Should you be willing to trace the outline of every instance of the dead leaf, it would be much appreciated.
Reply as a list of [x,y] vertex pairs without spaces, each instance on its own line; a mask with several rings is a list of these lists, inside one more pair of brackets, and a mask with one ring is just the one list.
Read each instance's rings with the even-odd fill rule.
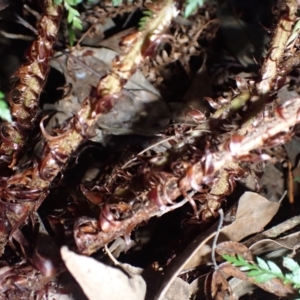
[[163,300],[176,300],[189,299],[190,295],[190,284],[178,277],[174,280],[174,281],[172,285],[166,294]]
[[[264,253],[272,252],[280,250],[288,250],[284,252],[288,252],[293,251],[300,247],[299,241],[300,239],[300,232],[296,232],[282,238],[280,238],[276,240],[266,239],[259,241],[254,244],[249,248],[253,254],[254,255],[260,255]],[[277,256],[272,256],[275,257]]]
[[137,273],[141,272],[140,269],[134,268],[131,266],[130,271],[134,272],[128,275],[120,269],[108,266],[92,258],[77,254],[71,251],[69,251],[67,247],[62,247],[61,252],[62,258],[68,269],[80,285],[84,292],[90,300],[136,300],[142,300],[145,298],[146,290],[146,284],[142,277]]
[[[101,143],[105,145],[111,134],[115,135],[138,134],[142,136],[152,136],[168,125],[171,114],[168,107],[162,99],[158,91],[144,76],[141,71],[137,70],[131,77],[118,97],[118,99],[110,112],[99,117],[98,122],[98,128],[95,128],[95,134],[91,140]],[[51,66],[64,74],[67,86],[72,86],[71,92],[62,99],[53,105],[48,105],[43,108],[54,109],[59,112],[53,116],[46,128],[54,127],[62,123],[69,118],[80,109],[82,101],[89,95],[92,86],[96,86],[100,78],[109,71],[112,61],[118,53],[109,49],[101,48],[83,47],[79,50],[74,49],[67,57],[61,53],[57,53],[57,57],[51,62]]]
[[211,285],[210,292],[210,297],[213,299],[217,300],[221,300],[225,299],[232,300],[234,299],[231,289],[226,279],[223,275],[219,270],[215,270],[212,275]]
[[247,247],[240,243],[232,241],[227,241],[229,242],[224,242],[217,245],[216,248],[216,252],[220,255],[222,255],[227,254],[232,256],[239,255],[243,256],[246,260],[251,261],[253,261],[253,256],[251,252]]

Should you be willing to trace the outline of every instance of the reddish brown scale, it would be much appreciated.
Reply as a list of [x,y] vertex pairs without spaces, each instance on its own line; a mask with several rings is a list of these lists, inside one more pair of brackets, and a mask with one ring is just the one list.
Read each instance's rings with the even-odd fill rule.
[[275,85],[274,89],[277,91],[281,89],[286,83],[286,76],[279,76],[277,77],[276,77],[275,81]]
[[23,173],[15,174],[15,175],[8,178],[7,181],[6,188],[10,188],[10,186],[16,184],[25,185],[29,184],[30,181],[32,177],[32,171],[30,170],[28,171],[24,171]]
[[300,54],[297,52],[290,57],[289,57],[281,63],[278,69],[279,78],[286,79],[286,76],[292,69],[300,64]]
[[173,38],[168,35],[162,34],[158,36],[157,34],[154,41],[150,40],[150,36],[152,39],[154,38],[154,34],[153,36],[152,32],[144,43],[141,50],[141,53],[143,57],[153,57],[154,55],[157,51],[158,46],[161,44],[162,40],[164,40],[167,38]]
[[162,11],[161,10],[161,4],[158,0],[157,2],[145,3],[144,6],[151,11],[156,12]]
[[222,106],[223,106],[230,103],[230,100],[222,97],[219,97],[217,103],[221,105]]
[[13,123],[6,123],[1,126],[0,131],[0,135],[2,140],[8,142],[10,142],[17,145],[15,146],[18,147],[18,145],[22,145],[22,141],[21,137],[23,132],[23,129],[15,122],[11,122]]
[[117,221],[121,221],[129,218],[133,216],[133,210],[131,204],[123,202],[117,202],[119,203],[109,205],[110,213],[111,211],[114,216],[114,220]]
[[140,34],[140,31],[135,31],[135,32],[127,34],[126,36],[122,37],[121,41],[120,41],[119,45],[122,46],[128,47],[135,43],[137,39]]
[[50,116],[45,116],[40,122],[40,128],[42,133],[44,137],[47,141],[53,141],[57,140],[62,139],[68,135],[69,133],[69,131],[66,131],[60,135],[54,136],[49,135],[46,131],[43,124],[43,121],[49,117]]
[[[208,220],[207,216],[210,216],[215,218],[218,217],[218,210],[225,199],[225,196],[231,194],[233,190],[231,189],[233,188],[235,183],[233,183],[233,176],[232,178],[227,181],[231,180],[227,189],[220,195],[215,195],[211,193],[202,194],[198,194],[195,196],[193,198],[201,203],[201,206],[199,212],[200,220],[204,221]],[[217,184],[219,179],[215,177],[215,181],[214,184]],[[237,171],[238,172],[241,170]],[[230,174],[229,177],[230,178]]]
[[192,197],[194,198],[192,199],[199,201],[201,205],[202,204],[205,204],[207,201],[207,193],[198,193]]
[[283,114],[284,108],[283,106],[279,106],[275,109],[275,112],[282,120],[286,120]]
[[114,97],[111,95],[106,95],[97,101],[97,102],[93,110],[93,114],[97,115],[101,114],[105,114],[109,112],[114,105]]
[[187,112],[186,115],[189,115],[196,123],[200,123],[200,122],[205,120],[206,118],[204,114],[200,111],[195,109],[192,110]]
[[[202,170],[202,166],[198,164],[194,164],[187,170],[186,174],[185,174],[188,181],[193,189],[199,192],[202,192],[206,190],[202,187],[202,186],[198,184],[195,178],[195,172],[197,172],[197,176],[200,177],[199,173],[202,173],[203,175],[201,168]],[[202,175],[201,177],[203,177]]]
[[148,192],[147,197],[149,200],[157,206],[161,208],[164,208],[166,206],[163,200],[160,195],[160,192],[158,187],[154,187]]
[[98,191],[98,193],[96,192],[90,191],[84,188],[83,184],[81,184],[80,187],[81,190],[84,195],[92,204],[97,205],[101,204],[102,203],[104,199],[103,198],[100,194]]
[[54,176],[56,176],[53,174],[57,174],[59,167],[56,162],[55,158],[51,152],[49,148],[48,150],[48,154],[46,151],[43,155],[43,160],[40,162],[39,167],[39,174],[42,179],[46,181],[47,181]]
[[169,178],[172,177],[170,174],[163,172],[157,172],[153,173],[149,173],[146,180],[151,187],[156,187],[156,189],[150,191],[149,198],[151,200],[153,199],[154,203],[159,206],[164,207],[162,206],[166,206],[169,204],[173,204],[173,202],[169,197],[166,184]]
[[236,134],[234,134],[230,139],[228,146],[228,149],[234,157],[239,153],[240,145],[244,138],[243,136]]
[[114,216],[110,210],[110,209],[109,205],[104,205],[101,211],[98,222],[99,226],[103,232],[107,232],[112,228],[116,228],[120,227],[122,222],[114,220]]
[[208,205],[207,208],[200,211],[200,220],[205,221],[203,222],[209,221],[213,218],[217,218],[219,215],[220,214],[216,211],[221,207],[221,203],[222,203],[224,199],[223,197],[219,197],[219,199],[218,199],[220,203],[215,209],[215,211],[213,211]]
[[215,102],[212,98],[208,97],[204,97],[204,98],[209,104],[213,109],[217,109],[221,108],[221,105]]
[[215,170],[213,163],[213,157],[212,153],[208,150],[206,150],[205,159],[204,168],[204,172],[202,182],[207,185],[211,183],[213,179],[213,177]]
[[96,229],[90,226],[81,226],[80,228],[81,232],[82,232],[86,234],[94,234],[98,231]]
[[83,56],[93,56],[94,55],[94,51],[90,50],[86,50],[82,55]]
[[180,160],[181,161],[172,162],[171,165],[171,169],[173,173],[176,177],[182,177],[186,172],[188,168],[191,164],[188,162],[187,162]]
[[78,133],[84,138],[89,138],[93,137],[88,133],[89,126],[81,117],[76,114],[73,114],[74,118],[74,123],[72,124]]
[[283,133],[279,134],[271,139],[268,139],[264,140],[264,145],[267,147],[274,147],[279,145],[284,144],[289,141],[290,141],[294,134],[294,132],[289,132],[287,133]]
[[229,188],[224,195],[230,195],[234,190],[236,186],[236,179],[237,181],[235,174],[230,174],[228,180]]
[[[290,18],[289,16],[290,14],[290,10],[291,10],[289,6],[285,4],[284,5],[283,9],[281,9],[281,14],[282,12],[281,16],[285,21],[293,23],[295,20]],[[296,6],[296,3],[295,4]]]
[[99,225],[96,220],[86,217],[81,217],[76,220],[74,224],[74,239],[76,242],[79,251],[83,253],[87,246],[87,245],[91,244],[90,245],[95,243],[97,239],[97,234],[99,231]]
[[53,150],[52,148],[50,152],[53,158],[59,166],[61,166],[65,164],[69,156],[64,150],[63,148],[54,148]]
[[269,160],[273,159],[268,155],[264,153],[258,154],[253,153],[249,153],[248,155],[239,156],[239,158],[241,161],[248,162],[260,162],[268,160]]
[[168,181],[166,180],[161,186],[163,196],[163,200],[166,204],[166,205],[170,204],[171,205],[173,204],[173,200],[169,197],[169,195],[166,183]]

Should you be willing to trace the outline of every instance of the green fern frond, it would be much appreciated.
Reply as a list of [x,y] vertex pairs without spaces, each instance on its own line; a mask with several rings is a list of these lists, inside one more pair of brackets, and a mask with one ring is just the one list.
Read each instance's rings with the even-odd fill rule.
[[144,12],[143,10],[143,17],[140,19],[139,24],[139,30],[141,31],[145,29],[146,24],[150,17],[151,18],[153,16],[153,12],[149,10],[145,10]]
[[300,289],[300,265],[291,258],[287,257],[283,258],[283,266],[292,272],[290,273],[284,274],[281,269],[278,265],[271,261],[266,261],[261,258],[257,257],[257,263],[251,262],[246,261],[243,257],[239,255],[235,256],[227,255],[223,255],[223,258],[234,266],[239,268],[241,271],[246,272],[247,277],[252,277],[259,283],[264,283],[269,280],[275,278],[279,279],[285,284],[291,284],[296,289]]
[[75,39],[75,29],[82,30],[82,22],[80,18],[80,14],[76,7],[78,4],[82,3],[83,0],[54,0],[54,4],[58,5],[63,3],[64,6],[68,14],[67,18],[68,24],[68,32],[69,42],[71,46],[73,46]]
[[122,0],[112,0],[113,6],[120,6],[122,4]]
[[0,117],[3,121],[4,120],[8,122],[11,122],[12,120],[11,114],[8,106],[6,102],[5,101],[5,95],[4,93],[0,91]]
[[186,0],[186,4],[185,8],[184,15],[186,18],[190,16],[198,7],[202,7],[204,3],[207,0]]

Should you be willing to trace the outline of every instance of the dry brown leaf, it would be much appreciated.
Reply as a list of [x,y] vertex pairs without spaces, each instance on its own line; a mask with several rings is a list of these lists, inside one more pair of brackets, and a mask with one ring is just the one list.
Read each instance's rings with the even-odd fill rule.
[[[266,253],[281,250],[288,250],[285,252],[289,252],[298,249],[300,246],[299,242],[300,238],[300,232],[296,232],[287,236],[275,240],[269,239],[264,239],[255,243],[249,248],[253,254],[254,255],[261,255],[262,253]],[[272,256],[275,257],[277,256]]]
[[77,254],[71,251],[69,251],[67,247],[62,247],[61,252],[62,258],[67,268],[80,285],[84,292],[90,300],[136,300],[144,300],[146,292],[146,284],[142,277],[138,273],[137,268],[130,267],[131,274],[129,276],[119,269],[108,266],[92,258]]
[[233,300],[234,298],[230,287],[226,279],[223,275],[219,270],[215,270],[212,275],[211,283],[210,288],[210,295],[209,295],[211,299],[220,300],[228,299],[229,300]]
[[168,291],[163,300],[176,300],[189,299],[190,295],[190,284],[185,281],[178,277],[177,277]]
[[240,243],[232,241],[227,241],[229,242],[224,242],[217,245],[216,248],[216,252],[221,256],[225,254],[232,255],[230,256],[240,255],[246,259],[246,260],[251,261],[253,260],[253,256],[251,252],[247,247]]

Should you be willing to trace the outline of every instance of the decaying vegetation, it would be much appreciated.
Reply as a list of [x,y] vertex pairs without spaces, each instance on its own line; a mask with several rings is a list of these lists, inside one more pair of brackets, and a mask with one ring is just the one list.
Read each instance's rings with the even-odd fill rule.
[[[0,270],[1,299],[29,299],[40,298],[55,287],[58,276],[67,271],[58,257],[59,246],[65,245],[82,254],[91,255],[121,237],[130,245],[132,232],[155,216],[160,216],[176,209],[189,202],[190,206],[189,218],[191,223],[201,224],[200,228],[205,232],[205,225],[218,218],[221,209],[235,189],[237,182],[250,176],[254,177],[255,167],[265,161],[274,161],[268,150],[289,141],[297,132],[297,125],[300,121],[300,97],[293,97],[280,102],[277,98],[277,92],[286,85],[288,76],[299,63],[299,37],[293,33],[297,19],[298,3],[294,0],[277,1],[274,5],[273,26],[269,45],[258,75],[248,78],[236,77],[236,89],[225,97],[213,98],[203,92],[202,97],[188,94],[184,98],[187,103],[183,114],[180,108],[169,120],[168,125],[154,133],[155,141],[139,150],[131,150],[129,157],[121,163],[115,159],[109,166],[110,172],[103,168],[97,178],[86,185],[83,181],[73,188],[77,192],[71,192],[70,199],[61,200],[65,207],[44,209],[41,213],[39,208],[46,203],[52,190],[61,185],[75,156],[80,160],[81,153],[78,149],[97,136],[97,127],[101,125],[102,119],[113,111],[126,95],[132,93],[124,87],[139,68],[149,80],[164,94],[172,98],[172,84],[168,86],[168,79],[163,70],[177,61],[190,77],[201,75],[206,63],[203,58],[198,72],[194,72],[191,57],[200,57],[204,51],[201,47],[201,35],[215,37],[220,22],[213,18],[216,4],[208,2],[187,20],[182,17],[185,5],[182,1],[166,0],[144,3],[123,4],[118,7],[102,2],[93,8],[84,8],[83,15],[95,27],[107,18],[145,10],[139,30],[133,30],[123,36],[118,43],[122,51],[114,56],[109,67],[100,74],[97,84],[90,87],[87,97],[80,103],[81,107],[62,122],[55,122],[50,114],[39,114],[39,99],[46,84],[51,59],[63,56],[76,63],[87,72],[92,72],[83,59],[93,56],[96,50],[82,46],[82,55],[76,58],[75,53],[81,46],[54,52],[55,41],[63,39],[58,34],[68,32],[60,25],[63,18],[63,4],[56,4],[51,0],[45,0],[42,16],[38,22],[35,39],[25,55],[27,60],[13,75],[14,82],[8,98],[13,121],[1,123],[0,148],[1,155],[0,204],[0,253],[3,259],[3,266]],[[44,238],[51,240],[51,254],[39,249]],[[233,298],[224,282],[222,291],[212,291],[210,297],[220,298],[226,291]],[[199,82],[196,90],[204,87],[206,82]],[[31,147],[37,147],[33,154],[28,152]],[[34,130],[38,131],[39,137],[30,133]],[[197,17],[198,13],[202,15],[201,23]],[[200,76],[198,80],[205,80],[205,76]],[[215,277],[212,281],[217,285]]]

